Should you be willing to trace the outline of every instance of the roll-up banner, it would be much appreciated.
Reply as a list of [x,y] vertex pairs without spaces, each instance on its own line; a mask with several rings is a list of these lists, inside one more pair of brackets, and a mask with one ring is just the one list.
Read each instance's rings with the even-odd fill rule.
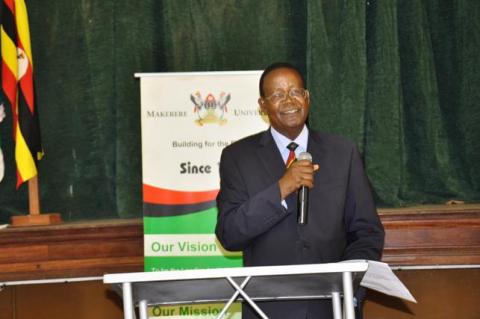
[[[216,238],[214,232],[217,215],[215,199],[219,189],[219,162],[222,149],[236,140],[266,129],[269,121],[260,111],[258,104],[258,85],[261,71],[239,71],[232,72],[156,73],[142,73],[134,75],[140,78],[141,98],[141,112],[144,236],[145,271],[162,271],[184,269],[231,267],[242,266],[241,254],[225,251]],[[150,318],[215,318],[223,306],[210,304],[205,306],[157,307],[150,309]],[[228,318],[239,317],[237,304],[231,310]]]

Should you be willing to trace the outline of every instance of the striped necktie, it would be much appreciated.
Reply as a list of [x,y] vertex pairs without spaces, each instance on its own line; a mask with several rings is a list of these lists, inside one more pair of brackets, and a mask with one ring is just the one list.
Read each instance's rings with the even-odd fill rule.
[[288,169],[292,163],[296,160],[295,150],[298,146],[299,145],[294,142],[292,142],[286,147],[288,148],[290,152],[286,162],[286,168]]

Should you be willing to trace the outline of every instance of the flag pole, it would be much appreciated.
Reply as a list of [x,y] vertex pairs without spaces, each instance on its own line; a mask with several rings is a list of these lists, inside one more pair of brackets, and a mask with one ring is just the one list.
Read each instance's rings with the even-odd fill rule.
[[29,207],[29,215],[11,216],[11,225],[15,227],[24,226],[31,226],[50,225],[62,223],[61,215],[57,213],[40,214],[40,203],[39,194],[38,179],[38,175],[36,175],[28,180]]
[[39,215],[40,213],[40,202],[39,198],[38,181],[38,175],[28,180],[29,205],[29,214],[32,215]]
[[[1,53],[2,64],[1,71],[2,78],[1,84],[2,90],[12,109],[15,146],[15,156],[17,167],[17,186],[28,180],[29,214],[21,216],[11,216],[11,226],[28,226],[57,224],[62,222],[60,214],[56,213],[46,214],[40,214],[40,208],[37,161],[41,158],[42,151],[39,128],[38,111],[34,104],[33,68],[30,35],[27,10],[25,0],[2,0],[1,25],[1,34],[0,39],[2,48]],[[23,140],[23,143],[19,143],[19,139]]]

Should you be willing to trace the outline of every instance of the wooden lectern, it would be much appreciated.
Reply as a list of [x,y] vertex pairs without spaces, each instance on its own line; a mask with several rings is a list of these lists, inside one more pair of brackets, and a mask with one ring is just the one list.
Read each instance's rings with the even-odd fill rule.
[[[254,302],[259,301],[309,299],[332,299],[333,314],[335,319],[354,319],[353,291],[359,284],[368,267],[368,261],[354,261],[337,263],[254,267],[189,270],[111,274],[104,276],[104,283],[120,285],[124,308],[124,319],[134,319],[134,306],[139,306],[140,319],[148,319],[147,307],[161,305],[225,302],[225,306],[216,318],[222,318],[230,306],[237,298],[249,303],[262,318],[268,318]],[[341,296],[343,296],[343,315],[341,304]]]

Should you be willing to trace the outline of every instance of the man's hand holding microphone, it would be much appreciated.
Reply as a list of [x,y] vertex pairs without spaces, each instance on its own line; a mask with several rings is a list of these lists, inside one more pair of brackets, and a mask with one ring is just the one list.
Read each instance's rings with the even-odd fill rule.
[[298,200],[297,221],[299,225],[306,225],[308,218],[308,198],[309,188],[314,188],[314,174],[319,168],[319,164],[312,164],[312,157],[308,152],[303,152],[299,154],[297,161],[293,162],[279,181],[279,185],[282,199],[286,199],[288,195],[298,190]]

